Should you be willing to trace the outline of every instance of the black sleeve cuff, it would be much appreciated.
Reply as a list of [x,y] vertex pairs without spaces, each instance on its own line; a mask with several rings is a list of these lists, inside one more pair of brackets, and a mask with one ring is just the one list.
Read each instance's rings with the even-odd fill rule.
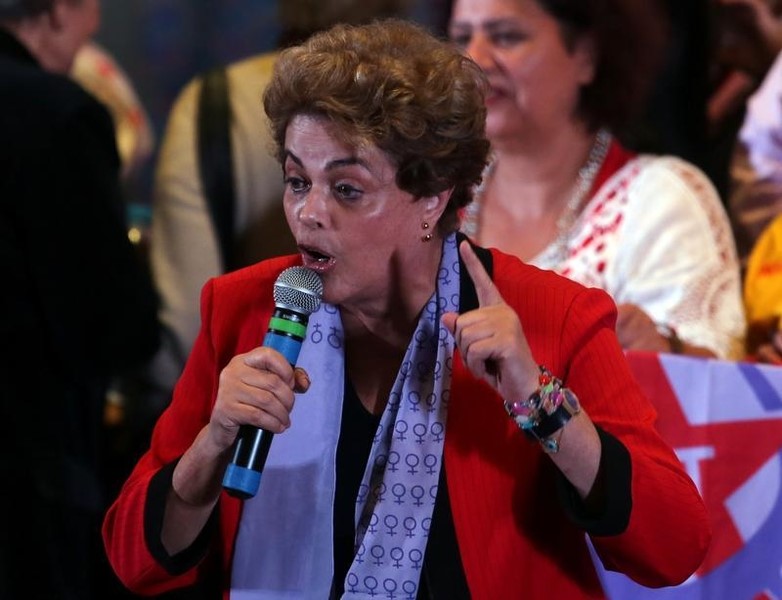
[[178,459],[162,467],[152,478],[150,482],[145,507],[144,530],[146,543],[150,553],[165,570],[172,575],[179,575],[191,569],[201,562],[207,554],[209,547],[209,542],[216,529],[216,509],[211,515],[204,528],[191,546],[173,556],[169,555],[162,544],[161,537],[165,507],[168,494],[172,487],[173,472],[178,462]]
[[628,526],[632,507],[631,480],[632,468],[630,454],[624,445],[615,437],[596,426],[601,443],[601,455],[594,493],[599,494],[597,510],[593,507],[588,507],[565,477],[560,474],[558,478],[558,488],[564,509],[572,521],[589,535],[602,536],[610,536],[622,534]]

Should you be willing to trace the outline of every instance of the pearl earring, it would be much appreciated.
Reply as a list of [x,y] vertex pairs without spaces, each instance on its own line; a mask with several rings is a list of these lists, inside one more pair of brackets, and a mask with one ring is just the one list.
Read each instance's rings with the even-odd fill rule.
[[[427,233],[421,237],[422,242],[427,242],[431,240],[433,236],[432,233],[427,231]],[[424,221],[421,226],[424,231],[428,230],[430,226],[428,222]]]

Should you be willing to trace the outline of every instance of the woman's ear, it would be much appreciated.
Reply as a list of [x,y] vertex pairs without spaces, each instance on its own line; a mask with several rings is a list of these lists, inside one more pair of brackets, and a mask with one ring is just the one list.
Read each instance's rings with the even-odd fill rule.
[[598,62],[597,47],[593,35],[582,35],[576,40],[573,54],[576,58],[578,62],[578,81],[583,85],[588,85],[592,83],[594,79]]
[[438,223],[446,208],[453,192],[453,188],[449,188],[432,196],[425,197],[420,200],[423,204],[423,220],[430,223]]

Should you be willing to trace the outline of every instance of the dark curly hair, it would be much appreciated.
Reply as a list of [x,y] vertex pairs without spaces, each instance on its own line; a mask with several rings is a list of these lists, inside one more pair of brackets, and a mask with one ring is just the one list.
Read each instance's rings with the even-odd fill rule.
[[264,106],[270,121],[278,159],[282,162],[287,125],[295,116],[303,114],[321,115],[331,121],[344,141],[357,145],[373,144],[385,153],[397,168],[396,185],[417,198],[426,197],[454,188],[451,198],[440,222],[441,232],[457,229],[457,211],[472,200],[472,189],[480,180],[488,158],[489,143],[485,136],[484,79],[479,67],[448,42],[439,40],[418,25],[394,18],[360,26],[340,25],[314,36],[304,43],[284,50],[275,62],[273,77],[264,94]]
[[536,0],[540,7],[558,21],[565,45],[571,49],[577,38],[584,34],[590,35],[594,41],[597,59],[594,80],[582,89],[578,113],[593,130],[605,126],[617,133],[622,131],[642,112],[649,92],[664,58],[664,43],[667,23],[659,5],[652,0]]

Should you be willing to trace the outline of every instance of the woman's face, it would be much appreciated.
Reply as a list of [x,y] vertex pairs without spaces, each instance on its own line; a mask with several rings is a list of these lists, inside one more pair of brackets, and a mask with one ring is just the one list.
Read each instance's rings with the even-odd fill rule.
[[[431,199],[415,201],[412,195],[399,189],[395,182],[396,168],[385,154],[374,146],[355,147],[340,141],[331,134],[333,125],[321,117],[299,115],[290,122],[286,131],[283,169],[285,181],[284,206],[288,223],[302,254],[304,265],[320,273],[324,283],[324,300],[332,304],[366,306],[384,303],[420,265],[422,222],[430,218]],[[429,221],[433,229],[436,223]]]
[[487,116],[487,136],[496,144],[506,139],[513,140],[536,132],[545,136],[555,127],[573,118],[578,104],[580,87],[592,81],[594,68],[590,42],[586,38],[580,39],[570,51],[565,46],[558,23],[533,0],[455,0],[449,26],[449,36],[458,44],[482,67],[489,80],[489,89],[486,96]]

